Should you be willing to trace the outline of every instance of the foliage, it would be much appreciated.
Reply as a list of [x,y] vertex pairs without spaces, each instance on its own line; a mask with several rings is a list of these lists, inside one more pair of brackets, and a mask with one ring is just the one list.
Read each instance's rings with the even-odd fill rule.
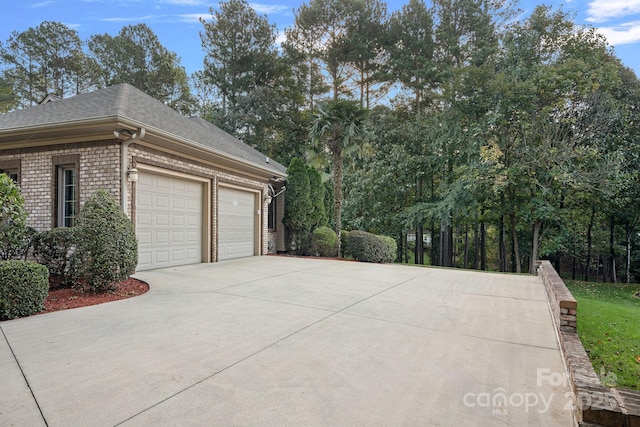
[[567,281],[567,285],[578,302],[578,332],[596,372],[600,374],[602,380],[608,386],[640,390],[640,315],[640,298],[633,296],[640,292],[640,284],[620,285],[573,281]]
[[77,285],[79,264],[79,258],[76,253],[76,228],[72,227],[59,227],[51,230],[40,232],[35,236],[33,245],[34,251],[34,256],[40,264],[45,265],[49,271],[50,275],[60,277],[63,286],[71,287]]
[[[348,233],[348,242],[349,250],[354,258],[359,261],[378,263],[393,262],[396,258],[396,245],[392,238],[383,239],[385,238],[363,231],[355,230]],[[389,243],[393,240],[393,246]]]
[[285,193],[285,205],[286,207],[282,222],[291,232],[295,246],[294,250],[303,251],[307,236],[310,231],[309,216],[311,210],[310,187],[307,165],[299,158],[293,158],[287,170],[287,190]]
[[101,77],[105,86],[110,86],[122,83],[128,83],[177,110],[189,115],[192,109],[192,103],[186,71],[180,64],[179,58],[175,53],[168,50],[162,45],[154,32],[145,23],[123,27],[116,36],[105,34],[92,36],[88,43],[89,48],[101,71]]
[[385,243],[386,247],[386,251],[385,258],[382,262],[392,262],[396,261],[397,257],[397,249],[398,245],[395,239],[389,236],[379,235],[378,237]]
[[83,49],[84,45],[76,31],[59,22],[44,21],[34,28],[30,28],[21,33],[13,32],[6,44],[0,44],[0,60],[6,67],[3,74],[4,79],[12,89],[19,106],[26,107],[38,103],[50,94],[61,97],[70,96],[97,88],[99,72],[96,63],[86,55]]
[[26,226],[27,213],[24,207],[24,200],[17,185],[5,174],[0,174],[0,259],[4,260],[13,259],[26,259],[31,243],[31,239],[33,235],[33,231]]
[[338,247],[338,240],[337,236],[333,230],[326,226],[322,226],[315,229],[312,234],[312,239],[311,250],[313,255],[324,257],[333,257],[337,255]]
[[341,221],[343,194],[342,186],[343,166],[343,157],[357,148],[358,136],[364,132],[364,124],[368,112],[361,109],[356,102],[344,100],[338,100],[330,102],[319,104],[315,113],[310,133],[312,144],[317,154],[322,155],[327,153],[331,161],[334,190],[334,205],[333,209],[334,215],[334,230],[339,236],[341,229]]
[[309,222],[312,229],[326,225],[327,221],[325,210],[325,188],[322,182],[322,178],[319,172],[314,168],[309,165],[307,171],[309,179],[311,210],[308,212]]
[[90,288],[95,291],[109,290],[113,283],[127,279],[135,270],[138,257],[138,249],[136,236],[131,222],[108,192],[104,190],[98,190],[85,203],[78,218],[76,227],[77,245],[76,249],[82,264],[80,274],[87,282]]
[[341,229],[340,237],[340,241],[339,252],[341,257],[344,258],[353,258],[353,255],[351,249],[350,251],[349,242],[349,237],[350,231],[342,230]]
[[0,320],[4,320],[31,315],[40,311],[43,309],[43,304],[47,297],[49,284],[48,279],[49,274],[45,266],[30,261],[7,260],[9,261],[0,261]]

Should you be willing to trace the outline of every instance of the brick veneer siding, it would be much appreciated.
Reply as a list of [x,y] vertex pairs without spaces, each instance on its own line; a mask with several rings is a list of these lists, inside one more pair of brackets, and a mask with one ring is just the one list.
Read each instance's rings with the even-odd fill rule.
[[541,261],[537,269],[537,274],[541,276],[546,290],[568,373],[575,399],[574,412],[580,427],[640,427],[640,393],[607,387],[601,383],[576,332],[577,328],[578,311],[577,302],[549,261]]
[[[98,189],[107,189],[120,204],[120,159],[121,145],[119,141],[111,140],[18,149],[0,151],[0,160],[6,162],[20,162],[20,184],[22,193],[25,199],[25,207],[29,215],[28,225],[40,231],[49,229],[55,226],[55,194],[55,168],[54,159],[69,158],[78,158],[79,169],[78,187],[80,206]],[[150,148],[140,144],[132,144],[128,149],[128,165],[145,164],[210,180],[211,186],[212,237],[212,261],[216,255],[217,193],[218,185],[226,183],[258,191],[260,195],[261,205],[261,241],[260,254],[267,254],[276,236],[270,236],[268,228],[268,207],[262,196],[268,192],[268,181],[249,176]],[[134,216],[135,184],[129,183],[127,206],[127,214]]]
[[[183,158],[179,156],[162,152],[139,144],[132,144],[129,148],[129,162],[133,164],[144,164],[212,180],[211,193],[212,231],[211,241],[212,245],[212,260],[216,261],[217,247],[216,229],[217,221],[217,190],[219,185],[226,183],[260,191],[261,209],[262,218],[261,243],[260,254],[269,254],[268,207],[262,196],[268,192],[268,182],[213,166],[205,163]],[[130,197],[134,197],[135,189],[129,192]]]
[[79,157],[80,170],[78,172],[78,194],[80,206],[84,204],[90,195],[99,189],[107,189],[118,201],[120,196],[120,161],[119,145],[113,141],[96,141],[70,145],[61,145],[23,149],[7,150],[0,153],[0,159],[5,160],[20,159],[20,185],[22,194],[25,200],[25,208],[28,213],[28,225],[40,231],[49,229],[55,226],[54,198],[55,186],[55,168],[54,159],[75,156]]

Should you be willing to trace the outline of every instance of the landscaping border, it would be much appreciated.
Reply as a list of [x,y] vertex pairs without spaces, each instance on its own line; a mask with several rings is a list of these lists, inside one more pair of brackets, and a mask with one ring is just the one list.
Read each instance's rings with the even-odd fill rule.
[[562,351],[569,378],[574,396],[574,411],[579,427],[640,427],[640,393],[631,391],[607,387],[601,383],[577,334],[577,325],[578,311],[577,302],[549,261],[540,261],[535,273],[542,278],[550,305],[553,319],[559,338]]

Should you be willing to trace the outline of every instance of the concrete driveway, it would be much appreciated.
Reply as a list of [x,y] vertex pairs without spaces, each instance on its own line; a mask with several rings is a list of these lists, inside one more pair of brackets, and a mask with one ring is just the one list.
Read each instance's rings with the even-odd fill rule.
[[150,284],[151,290],[143,296],[112,303],[2,322],[0,342],[0,426],[155,426],[159,425],[262,426],[573,426],[569,388],[541,280],[535,277],[336,261],[274,257],[261,257],[143,272],[136,276]]

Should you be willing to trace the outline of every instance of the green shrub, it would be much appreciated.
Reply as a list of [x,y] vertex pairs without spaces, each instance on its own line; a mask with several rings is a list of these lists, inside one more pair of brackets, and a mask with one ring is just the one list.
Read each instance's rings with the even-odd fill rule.
[[356,230],[349,233],[347,239],[350,252],[353,257],[358,261],[378,263],[387,262],[392,262],[395,258],[396,249],[395,248],[395,242],[392,238],[387,238],[394,242],[394,247],[392,252],[390,248],[390,241],[371,233]]
[[348,237],[351,231],[341,230],[340,237],[341,241],[340,250],[340,256],[343,258],[351,258],[354,256],[353,255],[349,247],[349,239]]
[[24,200],[17,185],[5,174],[0,174],[0,259],[4,260],[13,259],[26,259],[31,245],[31,239],[34,233],[32,229],[28,228],[26,224],[27,213],[24,207]]
[[0,320],[4,320],[31,315],[42,310],[48,293],[48,281],[49,273],[45,266],[29,261],[9,260],[7,261],[0,261]]
[[337,255],[338,245],[338,239],[336,233],[330,228],[326,226],[321,226],[314,230],[312,236],[312,251],[314,255],[324,257],[333,257]]
[[391,237],[383,235],[378,235],[383,240],[386,246],[386,252],[384,258],[382,262],[390,263],[396,261],[397,257],[397,249],[398,245],[395,239]]
[[38,262],[44,265],[48,268],[50,275],[60,277],[63,286],[71,287],[77,284],[79,261],[75,251],[76,241],[76,229],[73,227],[61,227],[39,233],[35,236],[33,245],[34,249],[34,255]]
[[104,190],[97,190],[84,205],[78,218],[76,231],[77,239],[77,251],[81,261],[80,273],[81,277],[86,280],[90,288],[95,291],[102,291],[109,290],[115,282],[125,280],[135,271],[138,255],[137,241],[132,223],[108,192]]

